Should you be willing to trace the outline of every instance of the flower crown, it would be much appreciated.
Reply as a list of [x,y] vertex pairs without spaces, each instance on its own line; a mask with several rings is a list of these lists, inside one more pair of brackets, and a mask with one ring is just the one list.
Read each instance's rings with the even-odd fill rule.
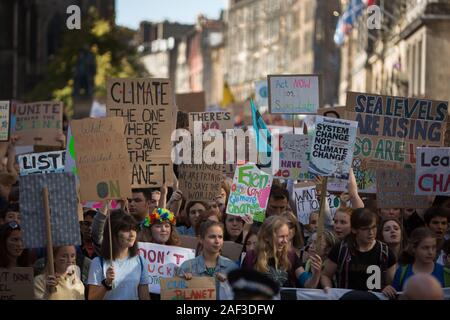
[[176,223],[176,220],[174,214],[170,211],[164,208],[155,208],[152,213],[149,213],[146,217],[144,221],[144,225],[145,227],[149,227],[154,224],[157,223],[168,222],[173,225],[177,224]]

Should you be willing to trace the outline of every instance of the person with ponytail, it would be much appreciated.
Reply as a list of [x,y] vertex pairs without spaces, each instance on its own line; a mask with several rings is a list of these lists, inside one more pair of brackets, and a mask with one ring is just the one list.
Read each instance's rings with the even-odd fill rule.
[[255,270],[263,273],[268,276],[273,280],[281,287],[297,287],[316,288],[319,282],[321,273],[322,262],[321,258],[317,254],[311,255],[311,259],[312,273],[305,272],[300,259],[289,242],[289,221],[286,217],[274,215],[266,218],[259,231],[256,250],[247,252],[246,256],[243,262],[242,267]]
[[[387,244],[376,240],[377,228],[377,215],[369,209],[364,208],[360,208],[353,211],[351,218],[351,233],[342,241],[334,246],[330,252],[326,261],[321,280],[322,286],[327,292],[332,286],[332,280],[335,275],[337,279],[337,287],[341,288],[368,291],[369,290],[379,291],[391,283],[395,272],[396,258],[394,254]],[[381,282],[379,287],[370,285],[369,288],[368,281],[373,273],[372,266],[379,266],[381,273]]]
[[432,275],[438,280],[442,287],[446,287],[450,286],[450,279],[449,274],[445,272],[443,266],[435,262],[436,254],[436,237],[431,230],[424,227],[421,227],[416,229],[412,232],[406,249],[400,257],[399,262],[401,265],[397,268],[392,286],[397,291],[403,291],[405,284],[409,278],[418,273],[426,273]]

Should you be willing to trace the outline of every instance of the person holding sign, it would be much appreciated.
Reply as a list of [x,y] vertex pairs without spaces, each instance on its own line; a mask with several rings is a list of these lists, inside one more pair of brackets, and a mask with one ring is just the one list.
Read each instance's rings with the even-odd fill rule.
[[214,277],[219,281],[216,281],[216,287],[217,299],[220,300],[220,287],[227,279],[227,274],[238,267],[232,260],[220,255],[223,246],[224,232],[223,224],[214,221],[208,220],[201,225],[200,232],[200,236],[201,254],[195,258],[184,262],[177,271],[177,275],[188,280],[192,279],[193,276],[201,277],[205,276]]
[[[322,286],[326,292],[332,287],[332,279],[336,275],[338,288],[342,288],[367,291],[368,290],[376,290],[380,291],[391,283],[395,272],[396,260],[395,254],[390,249],[387,244],[376,240],[377,228],[377,215],[368,209],[361,208],[354,211],[351,217],[351,234],[344,240],[334,246],[330,252],[326,261],[321,281]],[[372,267],[377,265],[379,274],[375,274],[375,280],[373,284],[370,280],[374,278]]]
[[28,250],[24,248],[23,244],[22,231],[19,225],[14,221],[12,221],[5,224],[0,227],[0,268],[5,268],[7,269],[17,267],[29,267],[30,265]]
[[[80,278],[81,274],[79,267],[76,264],[76,250],[74,246],[53,247],[54,264],[55,276],[48,275],[46,272],[35,277],[34,281],[35,295],[36,299],[55,300],[84,300],[85,298],[84,292],[85,288]],[[49,290],[53,287],[56,290]]]
[[258,234],[258,239],[255,251],[248,251],[241,267],[255,270],[264,273],[277,283],[281,287],[297,287],[300,283],[303,287],[310,288],[316,288],[319,283],[321,274],[322,262],[321,257],[315,254],[311,256],[312,273],[308,273],[304,270],[300,259],[292,248],[289,243],[289,220],[282,216],[271,216],[264,221]]
[[241,217],[228,214],[224,214],[224,222],[225,226],[224,241],[234,241],[235,243],[244,244],[243,240],[245,239],[247,234],[253,223],[253,219],[252,214],[248,213]]
[[121,209],[110,212],[118,217],[111,219],[111,231],[108,224],[105,225],[104,235],[110,234],[110,237],[106,236],[102,243],[101,253],[101,257],[97,257],[92,261],[90,269],[88,282],[89,286],[88,300],[149,300],[148,284],[149,284],[148,268],[146,262],[138,255],[137,236],[138,225],[135,219],[129,215],[125,214]]
[[165,245],[170,245],[179,246],[180,242],[179,237],[177,231],[175,227],[176,221],[174,214],[170,211],[166,209],[162,208],[155,208],[153,212],[149,213],[145,219],[144,218],[143,228],[139,234],[139,241],[144,242],[150,242]]

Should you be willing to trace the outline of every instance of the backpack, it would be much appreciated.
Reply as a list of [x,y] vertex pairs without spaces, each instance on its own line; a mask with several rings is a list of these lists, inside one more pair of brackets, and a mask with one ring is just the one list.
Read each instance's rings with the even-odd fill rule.
[[[444,286],[445,288],[450,287],[450,268],[444,267],[443,270]],[[399,281],[399,288],[403,288],[404,280],[405,276],[407,271],[408,265],[405,265],[401,266],[401,271]]]
[[[352,256],[350,250],[346,241],[341,241],[340,245],[338,257],[338,272],[337,276],[338,288],[348,288],[349,276],[349,267]],[[381,247],[379,261],[379,266],[381,267],[382,275],[382,288],[385,284],[385,275],[387,268],[388,261],[389,255],[389,250],[388,245],[380,241],[376,240],[380,245]]]

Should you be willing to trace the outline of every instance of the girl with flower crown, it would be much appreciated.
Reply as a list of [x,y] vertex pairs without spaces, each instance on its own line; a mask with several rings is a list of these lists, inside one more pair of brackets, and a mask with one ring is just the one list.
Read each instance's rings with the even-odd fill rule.
[[159,244],[163,245],[167,245],[178,246],[180,242],[176,227],[176,220],[174,214],[170,211],[164,208],[155,208],[152,212],[148,214],[143,223],[144,228],[142,230],[139,234],[138,240],[142,242],[150,242]]

